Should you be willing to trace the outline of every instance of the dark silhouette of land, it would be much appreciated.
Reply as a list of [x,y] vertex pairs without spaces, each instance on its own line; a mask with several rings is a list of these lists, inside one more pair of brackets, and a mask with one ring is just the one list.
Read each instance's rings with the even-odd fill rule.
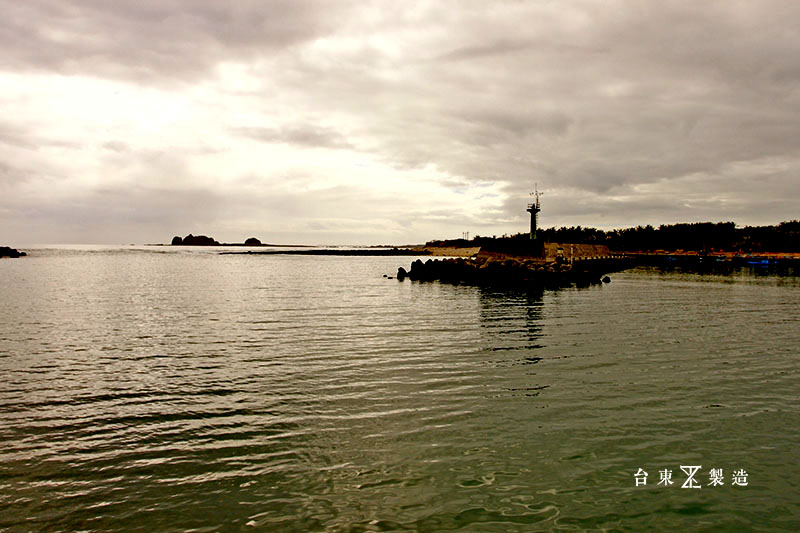
[[430,255],[431,252],[417,248],[405,247],[378,247],[374,246],[363,248],[340,248],[336,247],[320,248],[307,245],[284,245],[263,243],[256,237],[247,238],[243,243],[221,243],[209,236],[190,234],[184,237],[174,236],[171,242],[171,246],[213,246],[236,247],[275,247],[298,248],[309,248],[302,250],[286,250],[231,252],[221,252],[221,254],[236,254],[273,255],[277,254],[286,255],[316,255],[357,256]]
[[0,258],[6,257],[9,258],[17,258],[22,257],[28,255],[24,252],[21,252],[15,249],[8,247],[2,246],[4,247],[0,247]]
[[568,262],[547,260],[541,258],[504,256],[490,252],[482,252],[473,258],[450,258],[438,260],[429,259],[424,262],[418,259],[412,263],[408,272],[401,266],[397,272],[397,279],[401,281],[407,278],[413,281],[431,281],[436,280],[444,282],[496,286],[555,288],[572,285],[585,286],[611,281],[606,274],[626,269],[633,265],[625,258],[608,257],[579,259]]
[[212,238],[204,235],[196,235],[189,234],[183,238],[179,236],[172,237],[171,245],[178,246],[178,245],[187,246],[220,246],[219,242]]
[[[537,240],[543,243],[551,242],[604,245],[614,252],[724,252],[744,254],[777,253],[800,253],[800,219],[769,226],[747,226],[739,228],[732,222],[680,223],[655,227],[648,225],[606,231],[594,228],[581,226],[541,229],[536,232]],[[460,239],[428,242],[425,246],[449,246],[516,249],[526,247],[530,237],[527,232],[499,238],[477,236],[470,240]]]
[[373,248],[319,248],[303,250],[284,250],[262,251],[230,252],[219,252],[223,255],[304,255],[327,256],[411,256],[430,255],[431,252],[399,247],[385,249]]
[[[536,243],[565,243],[607,246],[611,252],[726,252],[743,254],[762,253],[800,253],[800,220],[782,222],[777,225],[736,227],[734,222],[710,222],[639,226],[606,231],[590,227],[579,226],[541,229],[536,230]],[[501,237],[486,237],[476,236],[471,239],[432,240],[421,246],[408,245],[400,246],[385,245],[367,247],[383,250],[415,250],[423,254],[438,255],[436,251],[448,247],[456,256],[458,250],[477,249],[504,251],[521,255],[542,255],[543,250],[532,250],[530,236],[527,232]],[[171,240],[171,245],[192,246],[227,246],[311,248],[313,246],[264,243],[256,237],[250,237],[242,243],[221,243],[209,236],[189,234],[185,237],[176,236]],[[320,254],[320,249],[307,253]]]
[[662,270],[724,274],[746,268],[760,274],[800,275],[800,221],[787,221],[774,226],[748,226],[738,229],[733,222],[661,225],[657,228],[644,226],[606,231],[578,226],[536,230],[535,240],[527,233],[501,237],[476,237],[470,240],[460,239],[427,242],[426,248],[445,247],[480,248],[480,252],[470,259],[418,262],[412,263],[412,271],[398,270],[398,279],[433,280],[497,284],[504,283],[555,286],[576,283],[598,283],[603,274],[637,266],[652,267]]
[[[800,272],[800,220],[783,222],[773,226],[748,226],[738,229],[733,222],[712,222],[633,227],[607,231],[582,226],[538,229],[534,239],[527,233],[498,237],[430,241],[421,246],[345,248],[334,247],[285,250],[222,252],[223,254],[351,256],[448,256],[461,258],[438,261],[414,262],[409,273],[400,268],[397,277],[423,281],[436,279],[444,281],[499,284],[504,283],[550,286],[597,283],[607,274],[635,266],[651,266],[663,269],[679,268],[687,271],[722,272],[744,267],[777,274],[796,275]],[[243,244],[221,244],[211,237],[189,235],[183,238],[174,237],[172,245],[276,247],[263,243],[255,237],[248,238]]]
[[211,237],[204,235],[197,235],[189,234],[184,237],[177,236],[173,237],[170,244],[173,246],[221,246],[232,247],[236,246],[243,247],[307,247],[307,245],[294,245],[276,244],[262,243],[258,238],[254,237],[247,238],[243,243],[221,243]]

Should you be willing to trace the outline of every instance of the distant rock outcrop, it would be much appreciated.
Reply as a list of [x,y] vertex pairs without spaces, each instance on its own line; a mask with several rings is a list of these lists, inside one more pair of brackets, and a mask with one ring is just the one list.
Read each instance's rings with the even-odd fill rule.
[[19,252],[18,250],[8,247],[0,247],[0,257],[18,258],[28,255],[24,252]]
[[262,243],[259,239],[254,237],[249,237],[251,238],[246,239],[244,243],[247,246],[260,246],[263,244]]
[[221,244],[212,238],[204,235],[195,236],[190,234],[182,239],[179,237],[174,237],[172,241],[172,245],[199,246],[218,246]]

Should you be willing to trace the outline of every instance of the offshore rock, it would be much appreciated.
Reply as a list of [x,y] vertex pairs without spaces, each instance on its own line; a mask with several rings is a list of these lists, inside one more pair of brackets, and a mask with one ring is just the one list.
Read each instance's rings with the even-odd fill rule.
[[[518,257],[495,254],[485,254],[474,259],[459,259],[428,260],[424,262],[418,259],[412,263],[408,276],[412,281],[430,281],[437,280],[445,282],[490,285],[557,287],[572,285],[584,286],[602,283],[604,273],[625,269],[629,266],[626,260],[615,258],[575,261],[569,264],[526,257]],[[406,270],[399,268],[397,279],[403,279]]]
[[24,252],[19,252],[18,250],[8,247],[2,246],[4,247],[0,247],[0,257],[17,258],[22,257],[28,255]]
[[250,237],[244,241],[244,245],[249,246],[258,246],[262,245],[262,243],[259,239],[254,237]]
[[171,245],[175,246],[176,245],[182,245],[183,243],[183,239],[179,236],[174,236],[171,242]]
[[408,276],[412,281],[423,279],[423,272],[424,266],[421,260],[417,259],[411,264]]
[[[221,244],[212,238],[204,235],[200,235],[196,236],[190,234],[183,238],[181,244],[187,246],[218,246]],[[175,244],[175,239],[173,239],[173,244]]]

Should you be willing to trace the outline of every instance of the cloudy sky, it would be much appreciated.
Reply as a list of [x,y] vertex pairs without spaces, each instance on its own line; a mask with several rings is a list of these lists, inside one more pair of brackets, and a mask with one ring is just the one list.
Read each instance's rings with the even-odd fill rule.
[[311,0],[0,0],[0,243],[163,243],[176,234],[204,233],[229,242],[252,236],[278,243],[411,243],[437,238],[514,233],[527,229],[525,206],[535,182],[543,193],[543,226],[584,225],[606,228],[691,221],[734,221],[739,225],[770,224],[800,216],[800,2],[787,1],[441,1],[424,2]]

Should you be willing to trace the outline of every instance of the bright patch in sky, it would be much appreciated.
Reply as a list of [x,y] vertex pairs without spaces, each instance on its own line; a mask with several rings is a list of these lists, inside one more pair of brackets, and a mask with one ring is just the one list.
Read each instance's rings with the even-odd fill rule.
[[267,242],[338,243],[407,243],[472,234],[503,234],[527,230],[526,196],[536,181],[544,192],[541,224],[610,227],[706,220],[732,220],[740,224],[770,224],[797,217],[800,130],[798,3],[778,0],[761,3],[677,2],[639,6],[586,2],[490,4],[460,2],[456,10],[439,3],[333,3],[310,0],[229,5],[210,0],[86,2],[32,0],[5,5],[0,28],[0,100],[7,111],[0,120],[0,235],[3,244],[42,242],[161,242],[175,234],[202,233],[233,242],[255,235]]

